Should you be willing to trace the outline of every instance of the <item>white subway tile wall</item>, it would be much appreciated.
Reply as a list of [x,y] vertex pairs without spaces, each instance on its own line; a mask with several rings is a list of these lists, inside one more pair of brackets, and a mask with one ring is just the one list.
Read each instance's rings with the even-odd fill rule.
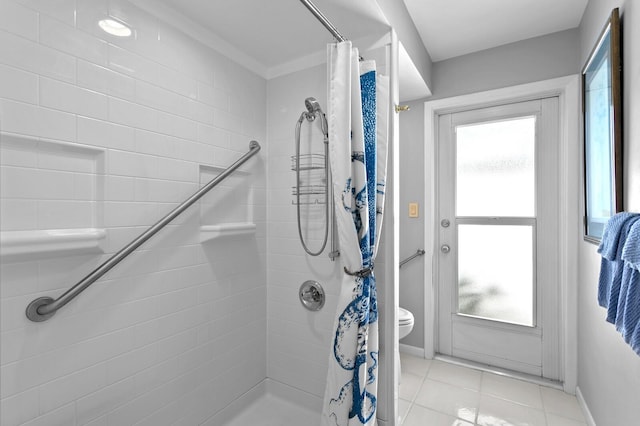
[[[304,102],[306,97],[315,97],[326,113],[326,65],[321,65],[313,68],[269,80],[267,85],[269,154],[268,158],[269,181],[268,226],[269,238],[268,243],[269,261],[267,265],[268,296],[267,303],[268,331],[268,377],[319,397],[323,396],[332,339],[334,335],[333,324],[340,287],[340,260],[333,262],[328,258],[329,243],[323,254],[317,257],[307,255],[301,245],[298,235],[295,206],[291,188],[296,185],[295,172],[291,170],[291,156],[295,154],[295,125],[302,111],[306,111]],[[321,246],[324,228],[324,205],[302,207],[302,230],[310,249],[316,251]],[[298,288],[305,280],[316,280],[323,286],[327,297],[325,305],[320,311],[313,312],[305,309],[298,298]],[[324,148],[319,122],[311,125],[305,121],[302,130],[301,153],[324,153]]]
[[[238,187],[224,186],[222,201],[230,204],[214,207],[226,221],[256,223],[256,234],[199,244],[199,226],[219,223],[221,219],[195,205],[45,323],[31,323],[23,313],[29,301],[41,296],[56,297],[200,187],[203,170],[222,170],[247,151],[252,138],[267,146],[267,81],[125,0],[0,0],[0,134],[2,232],[68,228],[107,228],[106,254],[66,255],[54,252],[43,258],[2,259],[0,271],[0,365],[0,425],[195,425],[203,422],[267,377],[267,204],[266,149],[250,160],[232,180]],[[133,25],[134,37],[120,40],[101,31],[96,22],[109,15]],[[288,351],[291,343],[272,354]],[[282,279],[274,280],[274,286],[283,286]],[[212,207],[207,197],[201,205]]]
[[[292,168],[291,156],[295,154],[295,125],[305,107],[305,98],[315,97],[323,110],[327,113],[327,75],[326,64],[311,68],[272,79],[267,82],[267,104],[269,200],[267,206],[268,220],[267,307],[268,377],[320,398],[324,395],[329,358],[333,357],[332,344],[335,336],[334,321],[343,273],[340,258],[333,262],[328,257],[330,246],[317,258],[305,253],[299,239],[292,187],[296,185],[296,175]],[[324,229],[324,205],[302,205],[302,232],[310,249],[315,251],[321,246]],[[305,310],[298,298],[299,286],[307,280],[316,280],[324,287],[327,302],[319,312]],[[325,154],[322,136],[317,121],[310,125],[305,121],[301,130],[301,153]],[[376,264],[377,285],[382,289],[385,284],[380,277],[384,277],[384,247],[381,246]],[[379,309],[384,310],[384,291],[378,290]],[[378,62],[379,69],[384,69],[384,64]],[[303,173],[302,179],[310,177]]]

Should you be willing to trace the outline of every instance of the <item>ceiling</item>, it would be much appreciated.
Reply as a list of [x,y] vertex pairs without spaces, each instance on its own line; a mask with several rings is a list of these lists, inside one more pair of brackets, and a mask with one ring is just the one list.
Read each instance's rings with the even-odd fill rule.
[[589,0],[403,0],[431,57],[434,62],[530,38],[578,27],[587,4]]
[[[283,73],[289,64],[297,64],[298,69],[307,62],[306,66],[316,65],[319,57],[324,57],[326,43],[333,41],[332,37],[299,0],[132,0],[139,4],[145,4],[156,11],[162,7],[165,11],[164,16],[179,14],[203,27],[249,60],[242,62],[252,64],[258,73],[268,78]],[[425,46],[434,62],[453,57],[525,39],[577,27],[580,22],[588,0],[403,0]],[[380,0],[313,0],[314,3],[346,38],[354,41],[387,31],[389,24],[379,5]],[[385,2],[393,6],[393,0]]]
[[[313,53],[326,51],[326,44],[335,40],[332,36],[298,0],[155,0],[154,2],[162,3],[219,36],[264,66],[267,70],[296,60]],[[354,40],[368,36],[375,32],[385,31],[388,26],[382,13],[374,0],[311,0],[347,39]]]

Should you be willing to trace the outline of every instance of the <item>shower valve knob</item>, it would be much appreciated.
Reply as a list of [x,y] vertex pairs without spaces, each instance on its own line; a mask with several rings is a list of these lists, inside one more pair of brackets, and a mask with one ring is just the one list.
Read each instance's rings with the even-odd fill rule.
[[309,280],[304,282],[301,286],[299,290],[299,298],[304,307],[312,311],[316,311],[321,309],[325,302],[325,294],[323,288],[317,281]]

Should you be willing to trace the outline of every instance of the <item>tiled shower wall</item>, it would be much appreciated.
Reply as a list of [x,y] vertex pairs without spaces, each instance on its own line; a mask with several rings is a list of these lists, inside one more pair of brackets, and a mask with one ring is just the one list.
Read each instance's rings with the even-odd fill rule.
[[[329,260],[331,236],[323,253],[316,257],[308,255],[302,247],[298,233],[296,198],[292,193],[292,187],[296,185],[296,175],[292,168],[292,157],[295,153],[295,126],[304,110],[306,97],[315,97],[323,110],[327,113],[327,65],[323,64],[269,80],[267,84],[269,201],[268,206],[268,245],[269,261],[267,265],[268,377],[320,398],[324,393],[332,340],[335,335],[334,323],[343,272],[340,259]],[[323,195],[300,198],[304,201],[313,203],[301,206],[301,231],[310,250],[317,251],[321,246],[324,233],[324,204],[313,204],[316,199],[322,203]],[[380,401],[385,401],[386,396],[384,388],[387,377],[384,373],[386,359],[393,359],[384,351],[393,349],[393,345],[384,343],[384,322],[387,317],[386,307],[384,240],[383,236],[376,264],[376,277],[380,315],[381,350]],[[307,280],[319,281],[326,293],[326,303],[320,311],[308,311],[299,300],[299,287]],[[318,122],[310,123],[304,119],[301,128],[301,153],[324,154],[323,139]],[[367,50],[360,46],[364,56],[375,60],[380,73],[387,74],[386,64],[387,46],[380,43]],[[301,173],[302,183],[322,183],[317,176]],[[380,419],[386,417],[386,408],[381,402],[378,413]]]
[[[125,1],[89,0],[0,0],[0,117],[2,224],[3,238],[24,231],[78,228],[106,229],[106,239],[98,241],[103,251],[78,254],[60,252],[2,257],[0,289],[1,303],[1,391],[1,425],[60,425],[197,424],[208,420],[220,409],[266,377],[266,203],[265,150],[250,160],[232,182],[188,211],[45,323],[32,323],[25,318],[24,309],[36,296],[57,296],[196,190],[201,182],[245,153],[252,138],[266,144],[266,80]],[[216,224],[217,216],[209,211],[216,196],[222,204],[216,208],[225,221],[256,223],[256,235],[224,238],[200,244],[200,226]],[[134,38],[118,39],[101,32],[96,22],[109,14],[130,23],[136,29]]]
[[[340,284],[340,259],[333,262],[328,258],[330,241],[321,256],[313,257],[306,254],[299,240],[292,186],[296,186],[296,174],[291,169],[291,156],[295,154],[295,125],[305,107],[305,97],[315,97],[323,110],[327,111],[326,99],[327,85],[325,64],[269,80],[267,86],[268,98],[268,168],[269,172],[268,235],[269,261],[267,267],[268,293],[267,313],[268,321],[268,377],[274,379],[321,398],[324,392],[333,324]],[[301,205],[301,229],[310,250],[316,251],[321,247],[324,228],[324,204]],[[299,285],[308,280],[319,281],[327,294],[327,302],[320,311],[310,311],[304,308],[298,298]],[[301,153],[324,153],[322,133],[317,122],[309,124],[305,119],[301,129]],[[323,195],[316,197],[302,197],[303,202],[323,201]],[[317,177],[302,173],[303,184],[309,179],[318,184]]]

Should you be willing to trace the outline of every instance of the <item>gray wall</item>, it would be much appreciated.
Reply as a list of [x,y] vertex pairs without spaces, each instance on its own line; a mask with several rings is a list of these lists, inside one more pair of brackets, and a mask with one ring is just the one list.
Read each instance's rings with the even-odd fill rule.
[[398,34],[398,39],[401,40],[403,45],[426,84],[430,89],[432,82],[432,60],[422,41],[420,36],[404,3],[396,0],[378,0],[379,5],[388,19],[390,24]]
[[[429,100],[476,92],[579,73],[612,8],[621,7],[624,46],[623,50],[624,78],[623,87],[625,179],[625,210],[640,212],[640,90],[640,4],[631,0],[591,0],[578,29],[557,33],[439,62],[433,64],[433,96]],[[578,385],[598,426],[637,425],[637,408],[640,404],[640,359],[623,341],[612,325],[605,322],[603,309],[596,305],[596,291],[600,260],[595,246],[581,241],[579,245],[578,348]],[[423,189],[420,185],[425,171],[421,164],[423,144],[423,105],[420,101],[411,103],[412,111],[401,114],[401,182],[402,188],[401,255],[409,254],[422,241],[424,214],[430,206],[424,206]],[[417,282],[424,282],[422,264],[410,264],[400,272],[400,305],[413,310],[417,324],[413,333],[404,339],[402,343],[422,348],[424,344],[422,329],[424,290]],[[419,201],[421,206],[421,217],[418,221],[407,218],[407,205],[408,201]]]
[[430,100],[494,89],[575,74],[579,68],[578,29],[572,29],[509,44],[449,59],[434,63],[432,69],[433,95]]
[[[400,255],[402,259],[424,245],[424,224],[428,222],[425,216],[433,210],[433,206],[426,206],[424,198],[424,179],[426,171],[424,165],[424,101],[483,91],[575,74],[579,69],[579,36],[577,28],[510,44],[434,63],[432,70],[434,96],[410,103],[411,110],[400,115],[400,176],[401,189]],[[401,306],[411,311],[414,315],[416,324],[411,334],[400,343],[420,348],[424,348],[424,286],[426,258],[423,262],[415,261],[408,264],[400,270],[399,301]],[[408,202],[420,202],[420,219],[408,218]],[[428,264],[426,272],[431,273]]]
[[[404,259],[415,253],[417,249],[424,249],[424,239],[425,223],[429,222],[425,215],[433,211],[433,206],[426,206],[424,200],[424,186],[425,178],[424,155],[424,101],[409,102],[410,110],[400,114],[400,132],[399,136],[400,154],[400,260]],[[424,344],[424,296],[425,258],[421,257],[408,263],[399,270],[399,305],[414,313],[415,323],[413,331],[399,343],[422,348]],[[408,205],[411,201],[419,203],[419,218],[408,218]]]
[[[613,326],[605,321],[605,311],[596,304],[596,293],[600,259],[596,252],[596,246],[585,242],[579,243],[578,357],[578,385],[597,425],[601,426],[638,424],[637,408],[640,403],[640,358],[624,342]],[[625,210],[640,212],[640,124],[640,23],[640,6],[636,0],[592,0],[587,7],[580,28],[580,64],[584,64],[612,8],[620,7],[623,30],[623,124],[625,167]]]

